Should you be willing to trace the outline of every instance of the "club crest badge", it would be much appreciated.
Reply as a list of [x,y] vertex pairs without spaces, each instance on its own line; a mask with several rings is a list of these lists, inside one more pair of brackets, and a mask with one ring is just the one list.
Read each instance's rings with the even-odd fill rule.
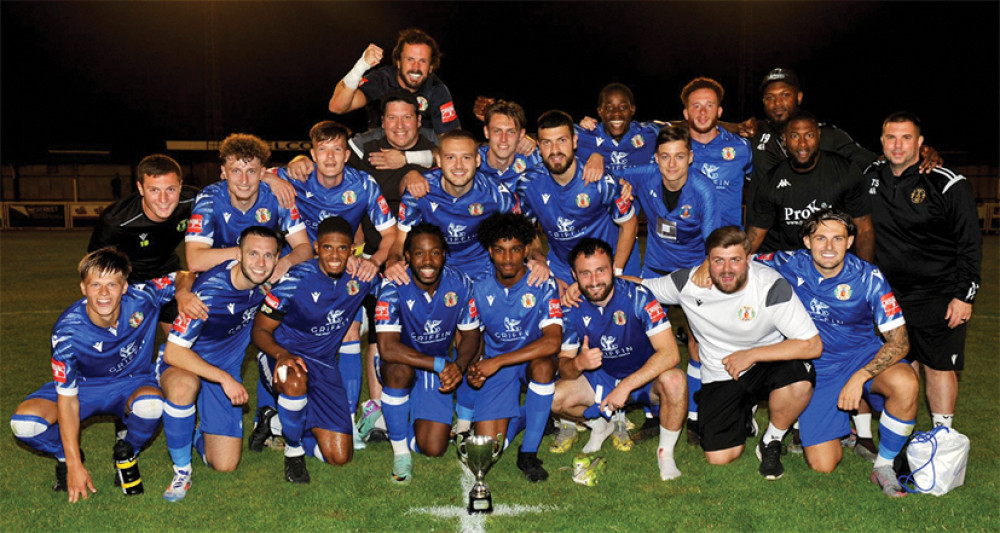
[[444,302],[447,307],[454,307],[457,303],[457,294],[452,291],[447,292],[444,297]]
[[141,325],[144,320],[144,315],[141,311],[137,311],[131,315],[128,322],[130,327],[134,329]]
[[755,309],[751,306],[741,306],[738,312],[738,316],[741,321],[747,322],[752,320],[756,317],[756,313]]
[[526,169],[526,164],[523,158],[520,157],[516,158],[512,167],[515,173],[519,174],[524,172]]
[[591,202],[589,196],[585,193],[579,193],[576,198],[576,203],[577,207],[581,208],[585,208],[589,207]]
[[350,205],[354,204],[357,200],[356,193],[353,191],[345,191],[342,195],[342,200],[345,205]]
[[645,144],[644,140],[639,133],[631,138],[630,142],[633,147],[637,149],[642,148]]
[[690,218],[692,214],[692,205],[684,205],[680,207],[680,217],[684,219]]
[[484,212],[484,208],[482,204],[478,203],[474,203],[469,205],[468,211],[470,215],[475,216],[481,216]]
[[429,106],[428,101],[424,96],[417,96],[417,100],[420,112],[423,112],[427,110]]
[[727,146],[722,149],[722,156],[724,160],[731,161],[736,157],[736,153],[734,147]]
[[835,291],[835,295],[838,300],[845,301],[850,299],[852,295],[852,289],[850,285],[846,284],[841,284],[836,287]]
[[358,294],[360,290],[358,281],[354,280],[350,280],[346,286],[347,293],[351,296]]
[[528,308],[534,307],[536,302],[535,298],[533,294],[528,293],[523,295],[521,299],[521,303],[523,307]]
[[258,208],[255,213],[255,218],[256,222],[263,224],[269,222],[272,217],[270,210],[266,208]]
[[920,204],[924,202],[926,198],[926,190],[922,188],[918,187],[913,189],[910,195],[910,199],[913,204]]
[[620,310],[614,312],[613,317],[613,321],[615,325],[621,326],[625,325],[627,321],[624,311]]

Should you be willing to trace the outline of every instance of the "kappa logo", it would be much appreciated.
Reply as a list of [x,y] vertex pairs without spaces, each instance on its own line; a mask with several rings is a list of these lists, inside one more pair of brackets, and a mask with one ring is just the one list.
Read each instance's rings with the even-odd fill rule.
[[439,334],[441,330],[440,325],[443,320],[427,320],[424,325],[424,333],[428,335]]
[[775,188],[779,189],[789,187],[791,186],[790,182],[787,181],[787,179],[781,179]]
[[227,223],[229,222],[232,214],[227,212],[223,214],[223,215],[225,222]]
[[314,196],[313,193],[307,191],[305,194],[306,198],[312,198]]
[[585,327],[589,327],[589,325],[592,319],[592,317],[588,316],[584,316],[582,319]]
[[808,362],[803,362],[803,364],[807,372],[811,372],[812,370],[812,364]]
[[601,349],[606,352],[612,352],[618,349],[616,338],[612,336],[603,335],[600,339]]
[[406,304],[408,308],[408,309],[412,311],[413,306],[415,302],[414,300],[410,299],[411,300],[406,300]]
[[704,302],[700,299],[696,299],[696,304],[697,306],[701,306],[703,303]]
[[492,305],[494,301],[494,296],[492,295],[488,295],[487,297],[488,305],[492,306]]
[[94,349],[95,349],[99,352],[102,352],[103,348],[103,341],[99,341],[97,342],[96,342],[92,345]]
[[226,306],[229,311],[231,315],[235,314],[235,303],[228,303]]
[[601,137],[597,137],[596,140],[596,146],[599,147],[605,142],[605,139]]
[[957,354],[952,354],[950,358],[953,365],[953,366],[956,364],[957,360]]
[[449,221],[448,230],[449,237],[453,238],[459,238],[463,236],[467,226],[463,225],[456,224]]
[[797,277],[797,286],[800,286],[804,284],[805,282],[805,280],[803,278],[799,277]]
[[510,317],[505,317],[503,321],[504,328],[508,332],[516,332],[520,331],[520,320],[514,319],[508,318]]
[[439,204],[436,202],[430,202],[431,210],[432,212],[436,212],[437,208],[438,210]]
[[543,204],[547,204],[549,200],[551,195],[546,193],[541,195],[543,200]]
[[311,296],[315,304],[316,303],[318,302],[318,299],[321,294],[321,292],[317,291],[311,293]]
[[758,143],[757,149],[762,151],[767,149],[766,146],[769,140],[770,140],[771,134],[765,133],[761,135],[761,139],[759,145]]
[[872,276],[880,279],[884,281],[884,277],[883,276],[878,268],[873,268],[872,271]]

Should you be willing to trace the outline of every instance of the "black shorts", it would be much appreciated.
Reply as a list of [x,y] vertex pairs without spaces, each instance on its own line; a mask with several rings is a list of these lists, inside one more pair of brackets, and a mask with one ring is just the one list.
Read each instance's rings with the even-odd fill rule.
[[811,361],[793,360],[757,364],[741,376],[738,381],[728,380],[704,384],[698,394],[698,421],[701,444],[705,451],[715,451],[743,445],[750,434],[748,430],[747,423],[752,415],[752,407],[761,401],[767,399],[771,391],[802,381],[807,381],[815,385],[815,371]]
[[935,370],[946,371],[960,371],[964,369],[964,350],[967,327],[964,323],[953,329],[948,327],[948,321],[944,318],[947,312],[948,305],[953,298],[949,296],[932,299],[907,301],[899,301],[905,320],[910,343],[910,350],[906,360],[919,362]]
[[177,301],[174,299],[160,307],[159,322],[161,323],[172,324],[179,314]]
[[377,338],[375,330],[375,316],[376,300],[375,296],[367,295],[363,300],[363,306],[368,322],[368,326],[367,339],[369,346],[373,346],[376,344]]

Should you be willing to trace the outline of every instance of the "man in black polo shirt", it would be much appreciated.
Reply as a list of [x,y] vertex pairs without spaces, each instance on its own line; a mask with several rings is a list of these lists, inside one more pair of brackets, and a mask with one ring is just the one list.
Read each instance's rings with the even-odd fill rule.
[[806,219],[820,209],[831,207],[846,211],[853,217],[858,228],[855,254],[869,261],[873,258],[874,236],[872,228],[867,181],[856,166],[840,155],[820,149],[822,135],[817,119],[807,112],[800,110],[789,117],[784,130],[785,147],[790,158],[783,162],[763,181],[756,184],[756,192],[747,214],[748,236],[752,243],[751,252],[768,252],[799,249],[803,245],[798,231]]
[[875,164],[866,174],[872,185],[872,219],[878,234],[875,251],[875,262],[886,275],[906,319],[910,342],[909,360],[924,368],[926,379],[926,393],[933,424],[951,427],[958,395],[957,372],[964,368],[964,348],[967,322],[971,319],[974,299],[981,283],[982,243],[972,189],[965,177],[945,168],[936,168],[924,175],[918,170],[919,154],[924,140],[919,119],[910,113],[895,113],[884,121],[881,141],[886,160]]
[[369,128],[378,128],[380,121],[381,99],[388,93],[395,90],[406,90],[416,97],[419,112],[424,124],[439,135],[461,126],[448,88],[433,72],[439,67],[441,53],[435,40],[419,29],[410,28],[401,32],[392,53],[393,64],[376,69],[366,76],[366,72],[377,65],[382,59],[383,49],[371,43],[354,66],[337,85],[329,103],[330,112],[343,114],[363,107],[367,107]]

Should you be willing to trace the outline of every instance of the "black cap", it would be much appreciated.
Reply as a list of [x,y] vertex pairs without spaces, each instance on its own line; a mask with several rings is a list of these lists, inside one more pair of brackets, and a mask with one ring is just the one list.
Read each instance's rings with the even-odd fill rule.
[[792,70],[785,68],[775,68],[769,72],[764,78],[760,86],[760,90],[763,91],[771,82],[783,82],[788,84],[797,88],[801,88],[798,76]]

